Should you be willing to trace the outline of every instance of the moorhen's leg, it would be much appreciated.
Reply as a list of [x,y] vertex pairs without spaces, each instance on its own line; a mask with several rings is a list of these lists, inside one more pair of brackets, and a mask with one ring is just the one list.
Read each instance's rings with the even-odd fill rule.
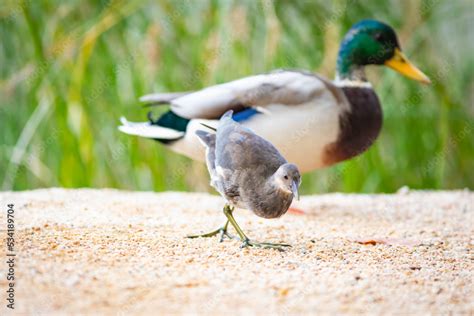
[[226,236],[232,239],[234,237],[228,233],[227,230],[229,222],[227,220],[223,227],[217,229],[208,233],[196,235],[189,235],[185,237],[190,238],[196,238],[203,237],[203,238],[216,236],[216,235],[220,234],[220,238],[219,241],[222,242],[224,238],[224,236]]
[[232,214],[233,210],[227,203],[224,207],[224,213],[228,219],[228,220],[232,225],[237,232],[242,242],[241,249],[248,246],[252,247],[269,248],[283,250],[287,247],[291,247],[291,245],[287,244],[278,243],[256,242],[249,239],[242,230],[235,220]]

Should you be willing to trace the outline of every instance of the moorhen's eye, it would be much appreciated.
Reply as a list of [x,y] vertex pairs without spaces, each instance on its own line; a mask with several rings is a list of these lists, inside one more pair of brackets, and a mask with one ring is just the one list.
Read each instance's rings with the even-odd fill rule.
[[286,175],[285,174],[284,179],[288,180],[288,176]]

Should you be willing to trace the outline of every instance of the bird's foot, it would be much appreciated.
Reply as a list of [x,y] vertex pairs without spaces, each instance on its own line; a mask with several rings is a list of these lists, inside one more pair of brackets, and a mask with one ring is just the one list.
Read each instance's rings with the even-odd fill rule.
[[234,236],[232,236],[223,228],[219,228],[219,229],[212,231],[208,233],[196,235],[189,235],[185,237],[190,238],[201,238],[213,237],[217,235],[219,235],[219,242],[223,242],[224,236],[231,238]]
[[257,242],[250,240],[247,238],[248,239],[244,239],[241,248],[252,247],[262,248],[267,249],[276,249],[280,251],[283,251],[287,249],[287,247],[291,247],[292,246],[288,244],[278,243],[258,242]]
[[190,238],[198,238],[203,237],[201,238],[213,237],[217,235],[219,235],[219,242],[221,242],[224,240],[224,236],[226,236],[230,239],[235,239],[236,237],[227,232],[228,221],[224,226],[220,228],[215,230],[208,233],[196,235],[189,235],[185,237]]

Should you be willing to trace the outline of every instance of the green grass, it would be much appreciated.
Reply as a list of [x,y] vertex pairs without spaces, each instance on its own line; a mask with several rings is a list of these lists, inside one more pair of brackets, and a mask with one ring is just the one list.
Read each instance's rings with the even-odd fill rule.
[[403,186],[434,189],[474,188],[474,33],[472,29],[474,6],[470,0],[393,1],[388,4],[378,1],[339,1],[333,6],[327,1],[207,1],[8,1],[0,5],[0,183],[4,190],[19,190],[52,186],[75,187],[113,187],[137,190],[208,190],[208,177],[204,166],[169,151],[153,141],[128,136],[117,132],[118,119],[122,114],[133,120],[143,120],[147,112],[136,102],[139,96],[154,91],[174,91],[191,90],[280,67],[309,69],[332,78],[339,41],[350,25],[363,18],[375,18],[389,23],[398,31],[402,46],[411,60],[433,79],[433,86],[423,86],[386,69],[369,69],[369,76],[384,106],[384,126],[381,136],[370,150],[354,160],[305,175],[303,182],[303,193],[336,191],[355,192],[392,192]]

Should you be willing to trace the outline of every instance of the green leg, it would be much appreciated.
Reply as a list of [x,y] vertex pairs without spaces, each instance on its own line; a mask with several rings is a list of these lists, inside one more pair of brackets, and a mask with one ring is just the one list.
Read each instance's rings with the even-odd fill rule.
[[235,220],[232,214],[233,210],[230,206],[226,204],[223,211],[228,220],[232,225],[236,231],[240,238],[242,242],[241,249],[248,246],[252,247],[271,248],[273,249],[284,250],[285,247],[291,247],[291,245],[287,244],[274,243],[258,242],[251,241],[245,234]]
[[220,238],[219,241],[222,242],[224,238],[224,235],[230,238],[232,238],[232,237],[227,231],[229,221],[226,221],[226,222],[223,227],[220,228],[205,234],[195,235],[188,235],[187,238],[196,238],[203,237],[203,238],[216,236],[216,235],[220,234]]

